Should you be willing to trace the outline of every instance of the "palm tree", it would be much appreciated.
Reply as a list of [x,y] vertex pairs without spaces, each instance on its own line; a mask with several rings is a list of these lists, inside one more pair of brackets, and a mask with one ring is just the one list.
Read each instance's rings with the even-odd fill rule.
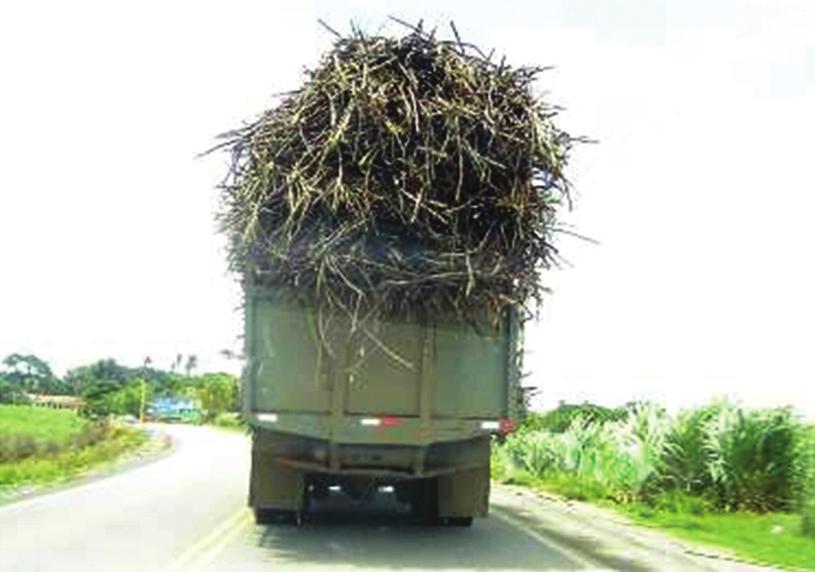
[[185,367],[186,374],[188,378],[191,377],[191,372],[197,367],[198,363],[198,357],[194,354],[188,355]]
[[183,355],[180,353],[178,353],[172,363],[171,368],[171,372],[175,372],[181,364],[183,359]]

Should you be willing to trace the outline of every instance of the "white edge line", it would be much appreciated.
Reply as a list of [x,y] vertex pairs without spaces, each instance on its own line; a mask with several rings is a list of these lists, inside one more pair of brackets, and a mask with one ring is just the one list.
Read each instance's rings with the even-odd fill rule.
[[507,515],[503,510],[492,507],[490,511],[490,516],[493,516],[517,529],[521,530],[523,533],[537,541],[554,549],[571,560],[576,564],[589,570],[612,570],[611,568],[600,566],[594,561],[580,554],[573,549],[565,546],[558,541],[546,536],[523,525],[514,518]]
[[[25,497],[19,500],[11,500],[5,504],[0,504],[0,513],[13,511],[39,505],[52,500],[56,497],[67,496],[95,486],[102,486],[130,475],[137,474],[144,470],[150,469],[173,454],[177,444],[174,440],[169,451],[165,449],[156,453],[155,458],[147,459],[147,462],[134,468],[115,471],[111,474],[103,474],[94,475],[92,468],[90,473],[80,474],[73,478],[69,478],[62,483],[56,483],[53,490],[48,490],[49,484],[44,485],[45,490],[34,492],[32,497]],[[71,480],[77,480],[90,477],[90,482],[71,484]]]

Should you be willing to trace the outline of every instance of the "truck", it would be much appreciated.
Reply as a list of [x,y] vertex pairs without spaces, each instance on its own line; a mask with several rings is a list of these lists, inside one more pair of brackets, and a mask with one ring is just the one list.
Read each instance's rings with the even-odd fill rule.
[[249,502],[258,523],[299,522],[311,504],[339,489],[354,499],[369,498],[384,487],[391,487],[395,497],[421,519],[450,526],[470,526],[474,517],[487,516],[490,485],[490,447],[493,436],[513,430],[522,405],[520,382],[522,328],[516,311],[506,310],[496,319],[475,323],[438,317],[433,320],[382,320],[364,336],[365,344],[353,343],[351,318],[341,316],[321,317],[319,308],[297,301],[289,294],[248,283],[244,285],[245,357],[243,401],[244,415],[252,431],[252,442]]

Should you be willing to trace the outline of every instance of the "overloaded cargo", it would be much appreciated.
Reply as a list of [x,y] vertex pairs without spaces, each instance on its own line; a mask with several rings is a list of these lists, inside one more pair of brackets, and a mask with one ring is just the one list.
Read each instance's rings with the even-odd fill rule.
[[451,314],[465,318],[482,318],[485,310],[494,318],[508,306],[519,306],[541,299],[541,271],[551,266],[557,254],[552,242],[558,208],[568,197],[568,185],[563,171],[573,139],[554,125],[555,109],[533,94],[532,84],[543,68],[513,67],[459,40],[441,40],[416,28],[402,38],[367,36],[360,32],[338,40],[298,90],[289,93],[251,124],[226,134],[223,144],[232,154],[231,172],[223,187],[222,226],[230,237],[231,267],[270,287],[289,289],[325,307],[352,316],[355,328],[361,318],[428,317]]
[[222,185],[221,227],[229,238],[229,261],[244,280],[246,328],[245,412],[254,432],[250,501],[260,522],[275,514],[303,514],[309,501],[325,497],[333,484],[355,497],[388,485],[419,514],[463,525],[487,513],[490,435],[512,428],[520,402],[520,323],[545,289],[540,274],[558,260],[553,241],[559,208],[568,201],[569,189],[564,170],[574,139],[555,126],[556,109],[536,96],[532,86],[542,67],[513,67],[457,37],[444,39],[415,25],[402,36],[369,36],[357,30],[338,39],[297,90],[281,95],[276,105],[245,126],[225,134],[220,146],[231,154],[230,172]]

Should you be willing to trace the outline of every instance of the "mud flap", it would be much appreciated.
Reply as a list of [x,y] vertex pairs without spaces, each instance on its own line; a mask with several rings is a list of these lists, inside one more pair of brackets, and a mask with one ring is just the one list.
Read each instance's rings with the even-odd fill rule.
[[490,484],[489,466],[485,466],[438,477],[437,481],[438,493],[438,513],[440,517],[468,517],[473,516],[482,517],[487,516],[488,511]]
[[255,509],[265,509],[301,511],[304,505],[304,497],[305,485],[303,472],[275,461],[273,456],[253,448],[250,478],[249,506]]

